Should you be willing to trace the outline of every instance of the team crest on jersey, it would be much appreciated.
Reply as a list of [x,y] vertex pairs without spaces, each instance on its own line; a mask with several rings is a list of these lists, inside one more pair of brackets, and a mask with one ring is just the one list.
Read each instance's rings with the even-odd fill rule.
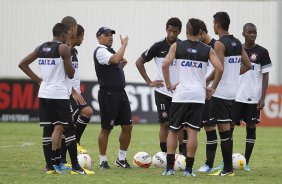
[[250,59],[253,63],[254,62],[257,60],[257,56],[259,56],[255,53],[251,53]]
[[167,112],[163,112],[162,115],[163,118],[167,118],[168,116]]
[[236,47],[237,45],[237,43],[235,42],[231,42],[231,46]]
[[45,52],[50,52],[51,50],[52,49],[48,47],[44,47],[42,50]]
[[202,63],[195,62],[191,61],[182,61],[181,64],[181,66],[186,67],[200,68],[204,67],[202,65]]
[[189,53],[193,53],[193,54],[197,53],[197,50],[196,49],[188,48],[187,51]]

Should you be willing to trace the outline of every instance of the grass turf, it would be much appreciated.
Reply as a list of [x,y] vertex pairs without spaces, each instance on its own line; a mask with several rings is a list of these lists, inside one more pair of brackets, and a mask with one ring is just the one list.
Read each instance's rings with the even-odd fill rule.
[[[97,184],[102,183],[121,183],[167,184],[188,182],[192,184],[195,183],[199,184],[206,183],[226,183],[230,184],[245,183],[281,183],[282,177],[281,173],[282,165],[282,142],[280,137],[282,128],[277,128],[261,127],[257,128],[257,139],[250,162],[250,166],[251,172],[235,171],[236,177],[225,177],[209,176],[204,173],[196,173],[198,177],[192,178],[183,177],[183,172],[177,171],[175,177],[161,177],[162,169],[152,167],[148,169],[135,168],[128,170],[116,168],[113,164],[117,156],[119,145],[118,140],[120,128],[116,126],[110,136],[107,155],[111,169],[109,170],[100,170],[98,166],[99,162],[99,156],[97,144],[97,138],[100,128],[99,124],[90,124],[86,129],[81,141],[82,145],[88,150],[90,156],[92,157],[94,170],[97,174],[88,176],[78,175],[47,175],[43,174],[44,160],[41,144],[42,128],[36,123],[0,123],[0,183],[6,184],[7,183],[42,183],[46,184],[51,183],[93,183]],[[152,156],[159,151],[158,134],[159,125],[135,125],[133,129],[132,139],[127,158],[131,162],[134,154],[140,151],[146,151]],[[234,152],[244,153],[245,143],[245,127],[236,127],[234,134]],[[205,131],[201,130],[198,140],[198,148],[194,165],[194,169],[198,168],[205,160]],[[215,166],[221,162],[221,155],[220,146],[218,146]]]

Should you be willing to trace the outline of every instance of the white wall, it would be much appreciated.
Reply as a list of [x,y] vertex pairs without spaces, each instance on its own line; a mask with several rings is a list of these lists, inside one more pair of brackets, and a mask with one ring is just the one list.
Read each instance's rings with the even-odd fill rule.
[[[183,1],[179,0],[139,1],[116,1],[112,0],[102,1],[72,0],[73,1],[57,0],[2,0],[0,3],[0,21],[1,25],[0,34],[3,42],[0,45],[1,57],[0,78],[25,78],[25,75],[17,68],[17,64],[26,54],[30,52],[38,45],[45,41],[52,39],[52,28],[55,23],[59,22],[64,16],[69,15],[75,17],[80,24],[84,26],[86,33],[84,43],[78,48],[81,73],[81,79],[96,80],[92,56],[97,42],[95,35],[99,27],[103,26],[107,26],[116,30],[117,34],[114,41],[114,48],[118,49],[120,45],[118,34],[128,34],[130,39],[126,55],[129,63],[125,69],[127,81],[134,82],[144,82],[135,66],[135,62],[142,52],[148,48],[152,43],[166,36],[165,27],[166,20],[174,16],[178,17],[182,20],[183,28],[180,38],[185,40],[185,26],[188,19],[194,17],[199,18],[205,21],[211,36],[214,36],[212,27],[213,15],[218,11],[227,11],[231,18],[231,24],[230,31],[243,42],[243,38],[241,34],[243,25],[248,22],[252,22],[258,27],[258,35],[257,42],[268,49],[274,66],[278,62],[277,57],[278,53],[276,37],[278,36],[277,26],[278,16],[277,1]],[[279,81],[276,76],[278,70],[277,68],[270,74],[270,83],[275,84]],[[155,67],[153,61],[147,65],[148,72],[153,79]],[[38,68],[34,63],[32,68]]]

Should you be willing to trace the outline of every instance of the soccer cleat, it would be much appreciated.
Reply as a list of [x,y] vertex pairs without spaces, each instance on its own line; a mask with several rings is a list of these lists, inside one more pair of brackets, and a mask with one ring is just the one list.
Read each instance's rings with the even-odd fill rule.
[[189,177],[196,177],[196,175],[192,172],[191,174],[189,171],[185,170],[184,173],[184,175],[182,176]]
[[218,165],[218,166],[213,169],[215,170],[222,170],[224,166],[224,162],[222,162],[222,163]]
[[44,171],[44,173],[49,175],[50,174],[59,174],[55,171],[57,170],[50,169],[47,169],[45,166]]
[[250,172],[251,171],[248,165],[249,164],[245,164],[244,169],[244,171]]
[[100,165],[100,169],[110,169],[110,166],[109,166],[107,161],[102,161]]
[[131,167],[128,163],[126,159],[124,160],[118,160],[118,158],[115,162],[115,164],[117,167],[124,168],[131,168]]
[[234,172],[227,172],[223,170],[221,170],[219,171],[215,172],[217,173],[209,174],[211,176],[235,176]]
[[165,175],[174,176],[174,169],[170,169],[167,171],[166,169],[162,174],[162,176],[167,176]]
[[53,165],[53,166],[55,170],[58,174],[65,174],[61,167],[62,164],[58,165]]
[[65,163],[63,164],[62,162],[60,165],[61,169],[65,171],[69,171],[73,169],[72,168],[71,164]]
[[207,164],[203,164],[205,165],[200,166],[200,168],[195,171],[200,172],[206,172],[207,173],[212,171],[214,169],[210,168]]
[[87,150],[82,147],[78,142],[77,145],[77,152],[83,154],[87,153]]
[[92,175],[96,173],[93,171],[92,171],[85,169],[80,168],[80,169],[77,170],[73,169],[72,168],[71,174],[78,175],[76,174],[88,175]]

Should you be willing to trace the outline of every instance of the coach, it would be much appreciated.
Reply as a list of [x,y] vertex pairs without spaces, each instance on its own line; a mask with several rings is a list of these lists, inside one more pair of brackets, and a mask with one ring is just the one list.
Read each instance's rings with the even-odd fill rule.
[[94,52],[94,60],[96,73],[100,87],[98,98],[100,108],[101,122],[101,131],[98,139],[100,155],[100,169],[110,169],[106,156],[107,147],[109,134],[115,125],[121,125],[121,131],[119,139],[120,145],[119,153],[115,165],[122,168],[131,168],[126,159],[127,150],[130,143],[132,127],[131,112],[129,101],[126,93],[124,89],[125,87],[125,78],[123,68],[128,62],[123,58],[128,42],[128,35],[123,39],[120,35],[121,45],[120,49],[116,52],[111,48],[113,43],[113,35],[115,31],[106,27],[101,27],[96,34],[99,43]]

